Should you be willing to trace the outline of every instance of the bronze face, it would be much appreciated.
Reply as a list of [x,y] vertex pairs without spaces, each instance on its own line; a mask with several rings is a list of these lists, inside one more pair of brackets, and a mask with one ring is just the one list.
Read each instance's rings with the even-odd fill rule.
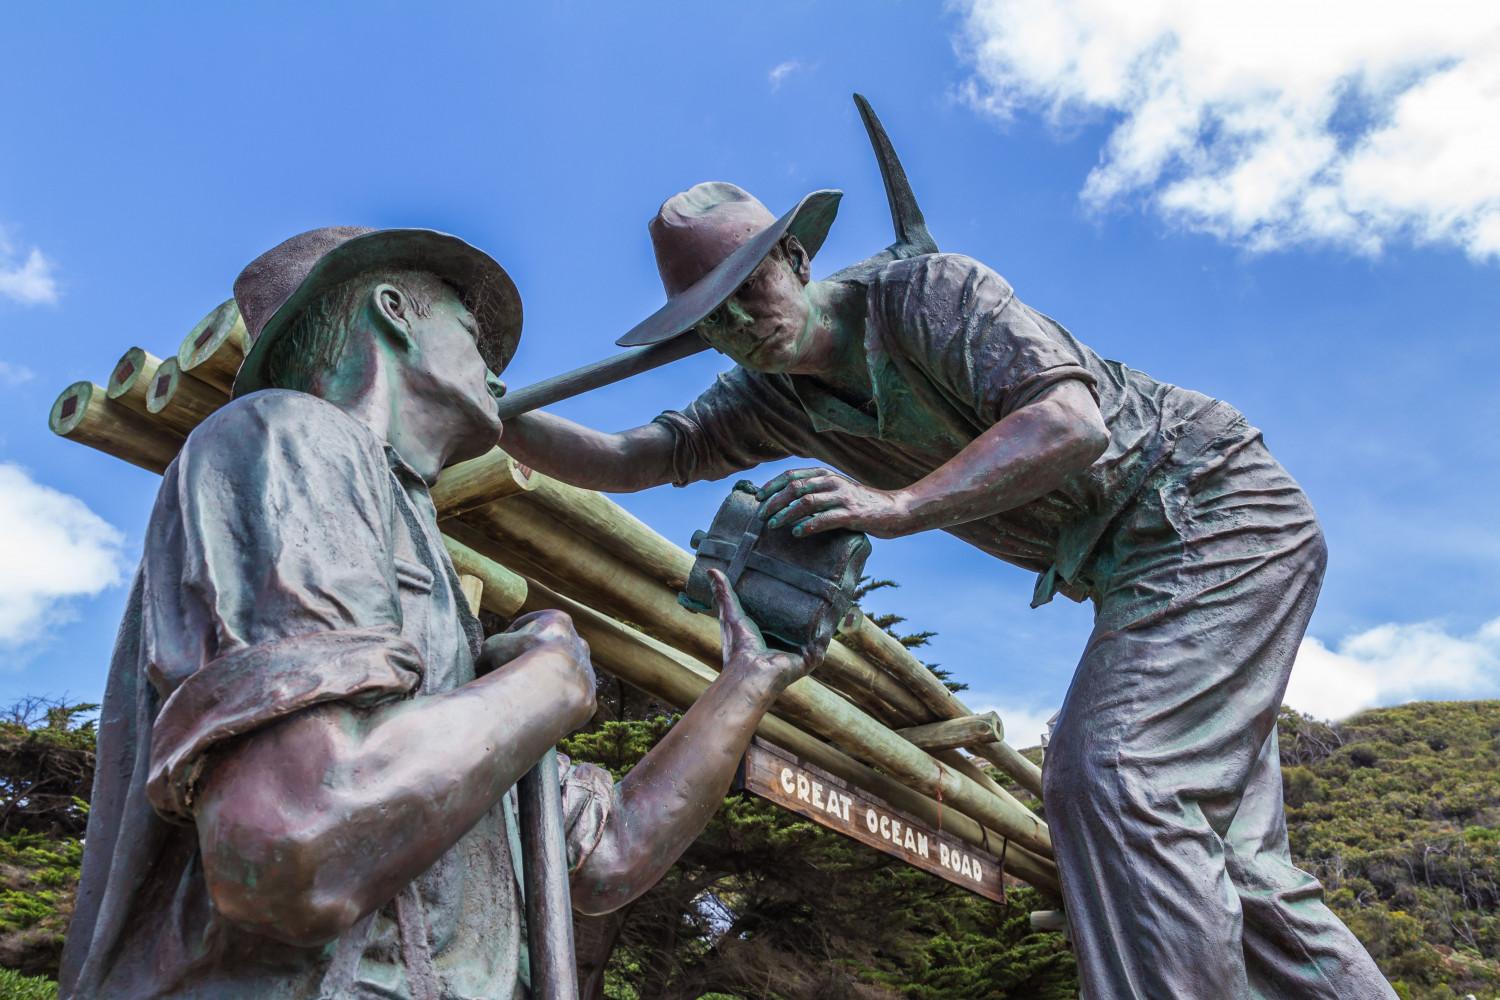
[[795,237],[784,239],[721,306],[695,328],[703,339],[741,365],[765,373],[815,373],[826,354],[830,333],[826,326],[815,323],[815,311],[808,295],[808,260]]
[[405,357],[409,370],[406,383],[413,398],[449,411],[460,438],[452,457],[456,459],[480,455],[498,441],[501,427],[496,408],[497,397],[503,393],[503,383],[488,370],[477,345],[479,326],[474,316],[453,291],[445,286],[423,316],[410,309],[406,317],[414,349]]

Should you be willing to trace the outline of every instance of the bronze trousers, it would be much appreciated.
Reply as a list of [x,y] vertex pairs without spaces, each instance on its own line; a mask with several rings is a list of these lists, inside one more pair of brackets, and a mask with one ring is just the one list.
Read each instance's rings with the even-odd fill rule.
[[1325,571],[1326,551],[1320,527],[1305,493],[1268,453],[1256,429],[1242,424],[1228,434],[1175,458],[1116,524],[1087,571],[1096,607],[1095,627],[1070,688],[1043,768],[1045,798],[1085,1000],[1335,1000],[1394,1000],[1396,995],[1357,940],[1324,903],[1321,884],[1291,864],[1283,807],[1275,718]]

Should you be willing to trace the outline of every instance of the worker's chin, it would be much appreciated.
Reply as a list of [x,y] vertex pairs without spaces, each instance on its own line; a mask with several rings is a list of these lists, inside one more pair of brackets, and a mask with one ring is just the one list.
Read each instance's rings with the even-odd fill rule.
[[450,455],[449,464],[481,457],[497,445],[499,438],[498,428],[494,433],[486,433],[476,430],[474,434],[467,435],[458,442]]
[[796,360],[795,344],[790,343],[766,343],[755,351],[751,357],[747,366],[764,373],[777,374],[787,372]]
[[472,452],[471,457],[476,457],[496,446],[503,433],[503,425],[498,415],[495,402],[491,398],[484,403],[469,408],[463,421],[464,430],[460,447],[467,452]]

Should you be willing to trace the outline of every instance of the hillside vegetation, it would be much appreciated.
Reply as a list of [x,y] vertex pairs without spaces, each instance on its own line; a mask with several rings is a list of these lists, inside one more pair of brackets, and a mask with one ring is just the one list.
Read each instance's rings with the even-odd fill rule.
[[[97,705],[68,705],[30,697],[0,713],[0,967],[29,976],[55,974],[75,895],[94,771],[96,735],[93,722],[85,718]],[[25,996],[14,977],[0,978],[0,996]]]
[[1500,989],[1500,746],[1500,701],[1422,702],[1365,712],[1339,725],[1327,725],[1286,710],[1281,723],[1283,775],[1292,852],[1299,864],[1322,879],[1333,907],[1363,941],[1402,995],[1416,998],[1463,996],[1494,997]]
[[[823,1000],[908,997],[921,1000],[1075,998],[1076,970],[1060,935],[1030,932],[1027,911],[1049,905],[1030,889],[1015,891],[1009,905],[994,905],[755,799],[732,797],[663,883],[620,913],[579,922],[579,956],[588,996],[647,1000],[725,996]],[[1500,996],[1500,701],[1417,703],[1371,711],[1336,726],[1284,711],[1281,735],[1288,822],[1294,857],[1325,882],[1331,904],[1369,949],[1406,1000]],[[0,718],[0,964],[21,973],[53,975],[74,892],[93,760],[93,730],[76,707],[32,702]],[[624,774],[671,724],[672,716],[626,686],[605,679],[603,722],[567,743],[570,753]],[[0,994],[45,997],[46,984],[0,972]]]

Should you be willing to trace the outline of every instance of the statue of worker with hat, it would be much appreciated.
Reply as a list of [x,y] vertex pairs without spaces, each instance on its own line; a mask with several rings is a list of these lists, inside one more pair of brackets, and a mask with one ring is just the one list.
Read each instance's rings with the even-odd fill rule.
[[1047,812],[1084,992],[1092,1000],[1395,997],[1367,953],[1324,903],[1320,884],[1291,864],[1282,807],[1276,717],[1326,566],[1324,537],[1306,495],[1234,407],[1101,358],[1055,321],[1021,302],[1003,276],[963,254],[890,252],[821,281],[809,269],[833,220],[840,192],[815,191],[779,219],[734,184],[704,183],[669,198],[649,226],[668,303],[618,342],[644,346],[695,333],[736,363],[689,406],[622,433],[602,433],[540,411],[510,420],[504,439],[509,452],[543,472],[581,487],[620,492],[720,478],[795,456],[822,464],[780,473],[760,489],[761,517],[804,535],[843,527],[889,538],[939,528],[1037,576],[1033,607],[1062,595],[1095,604],[1095,623],[1049,745],[1043,779]]
[[[72,1000],[435,1000],[525,997],[514,795],[516,779],[594,712],[594,680],[587,647],[562,612],[530,613],[487,641],[465,601],[438,531],[429,487],[448,463],[484,454],[499,439],[498,380],[520,337],[521,307],[515,287],[496,261],[460,240],[437,232],[336,227],[300,234],[262,255],[242,272],[234,289],[252,344],[230,401],[195,430],[165,474],[113,658],[100,726],[98,770],[77,904],[62,963],[61,995]],[[822,651],[769,652],[721,575],[716,581],[724,639],[724,672],[625,781],[558,756],[572,905],[588,913],[616,909],[652,885],[701,830],[724,796],[752,732],[778,693],[814,666]]]

